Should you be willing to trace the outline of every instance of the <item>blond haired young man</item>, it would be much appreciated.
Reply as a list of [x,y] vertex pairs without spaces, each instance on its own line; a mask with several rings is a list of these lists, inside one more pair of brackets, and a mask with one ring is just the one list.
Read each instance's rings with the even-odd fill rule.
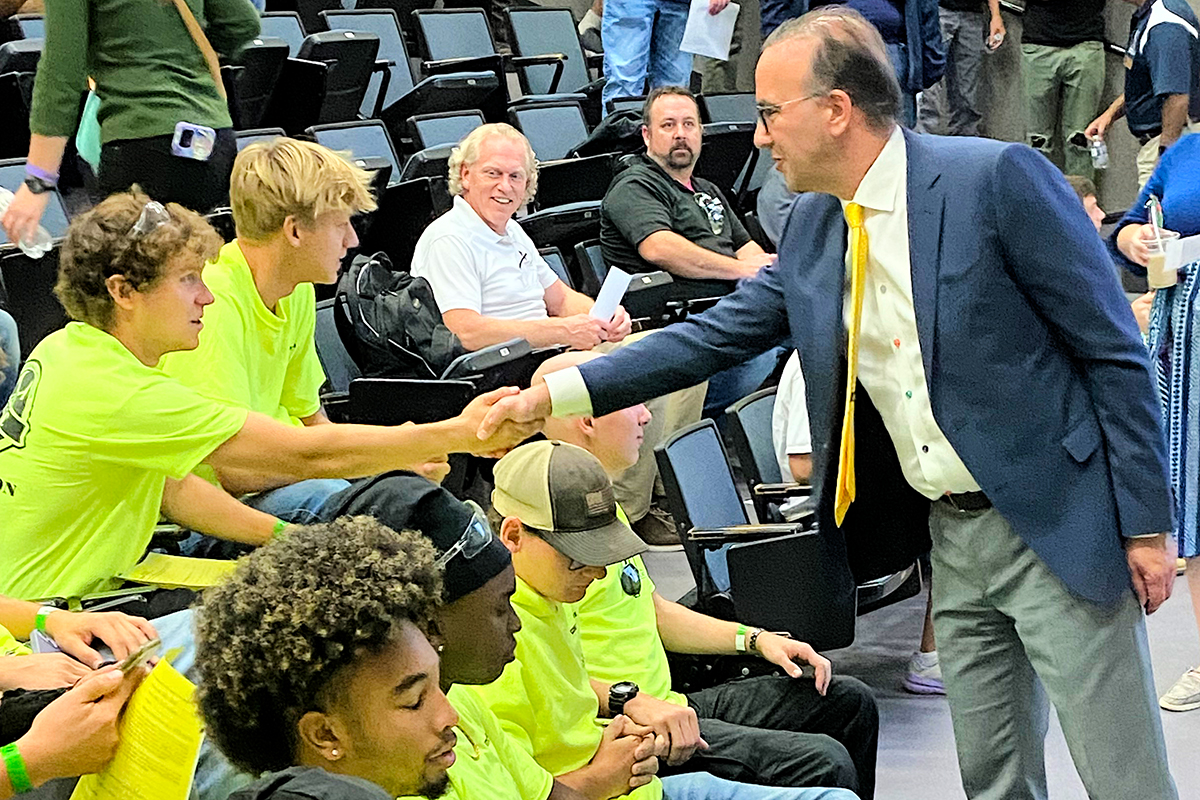
[[[330,423],[320,407],[319,391],[325,377],[315,349],[315,285],[336,283],[342,257],[359,242],[350,221],[355,214],[374,210],[377,205],[369,190],[369,174],[322,145],[282,137],[248,146],[237,157],[231,177],[230,199],[238,238],[222,247],[219,256],[205,267],[202,277],[216,299],[206,311],[197,349],[170,353],[161,362],[165,372],[209,399],[262,413],[286,425],[309,426]],[[258,494],[249,500],[250,505],[292,522],[310,523],[330,495],[349,485],[339,477],[309,480]],[[229,555],[224,544],[215,553],[213,540],[193,541],[184,548],[195,555]],[[410,466],[439,481],[449,469],[445,459]],[[262,487],[224,473],[218,482],[234,494]],[[213,468],[202,464],[197,473],[216,484],[218,477]]]

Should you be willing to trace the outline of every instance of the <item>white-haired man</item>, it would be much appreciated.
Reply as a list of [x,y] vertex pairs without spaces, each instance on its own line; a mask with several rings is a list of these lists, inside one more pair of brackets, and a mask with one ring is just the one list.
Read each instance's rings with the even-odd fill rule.
[[[622,342],[631,332],[631,318],[622,306],[608,322],[588,315],[594,300],[572,289],[558,278],[513,216],[537,191],[537,162],[527,139],[511,125],[498,123],[479,126],[456,147],[449,162],[449,183],[455,206],[428,227],[417,242],[411,268],[412,275],[428,279],[445,323],[470,351],[515,338],[524,338],[534,347],[566,345],[575,350],[590,350],[602,344]],[[679,547],[673,524],[650,512],[656,470],[650,453],[657,440],[647,442],[642,466],[631,471],[617,484],[617,494],[639,534],[651,545]],[[655,401],[655,413],[674,422],[668,431],[698,419],[704,398],[704,384]]]

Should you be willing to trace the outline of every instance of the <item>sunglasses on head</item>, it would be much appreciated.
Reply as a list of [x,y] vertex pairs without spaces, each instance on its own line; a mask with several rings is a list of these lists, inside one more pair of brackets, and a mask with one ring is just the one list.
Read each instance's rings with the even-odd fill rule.
[[468,500],[464,502],[472,509],[472,515],[459,539],[437,559],[435,563],[437,567],[443,567],[452,559],[460,554],[467,559],[472,559],[485,549],[495,536],[482,509],[474,501]]

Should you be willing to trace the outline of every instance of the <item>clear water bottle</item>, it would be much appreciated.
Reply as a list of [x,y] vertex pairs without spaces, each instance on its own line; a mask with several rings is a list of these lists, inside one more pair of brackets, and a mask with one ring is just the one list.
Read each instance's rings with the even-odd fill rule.
[[[17,243],[20,250],[27,256],[34,259],[39,259],[46,255],[53,247],[53,241],[51,236],[40,224],[31,239],[23,239]],[[6,188],[0,187],[0,217],[3,217],[14,197],[13,193]]]
[[1109,162],[1107,146],[1104,140],[1097,136],[1090,141],[1089,149],[1094,169],[1107,169]]

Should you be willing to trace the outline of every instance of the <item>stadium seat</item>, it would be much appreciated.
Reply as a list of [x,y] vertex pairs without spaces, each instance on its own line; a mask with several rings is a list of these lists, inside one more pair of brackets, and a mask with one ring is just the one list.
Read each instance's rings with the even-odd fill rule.
[[349,151],[356,160],[375,158],[383,159],[390,166],[390,177],[386,184],[390,186],[401,183],[400,170],[400,162],[389,134],[382,122],[375,120],[360,120],[312,126],[306,130],[307,134],[320,144],[336,151]]
[[616,159],[611,153],[592,156],[544,161],[539,161],[539,173],[538,192],[533,201],[537,208],[549,208],[578,202],[602,200],[615,173]]
[[854,640],[856,590],[846,560],[844,543],[838,533],[828,537],[813,529],[811,519],[782,525],[750,525],[730,469],[718,429],[712,420],[703,420],[671,434],[655,452],[670,511],[675,519],[697,586],[697,609],[703,611],[719,603],[718,592],[727,591],[737,620],[771,630],[783,630],[821,650],[847,646]]
[[567,268],[566,261],[560,249],[556,247],[547,247],[539,249],[539,254],[543,257],[559,279],[563,281],[568,288],[575,289],[576,285],[573,278]]
[[15,26],[21,37],[25,39],[44,38],[45,32],[45,24],[43,15],[39,14],[18,14],[9,19]]
[[483,115],[477,110],[468,110],[416,115],[408,119],[408,127],[413,143],[418,149],[422,149],[444,145],[456,145],[474,129],[484,124]]
[[408,180],[389,187],[384,192],[369,224],[361,235],[360,251],[368,253],[385,252],[397,269],[408,269],[419,236],[432,221],[449,209],[451,203],[445,175]]
[[[580,43],[575,21],[570,9],[528,5],[508,7],[504,10],[514,53],[520,56],[534,56],[560,52],[566,59],[562,62],[561,75],[555,88],[551,87],[558,66],[554,64],[532,64],[518,71],[522,93],[526,95],[565,93],[580,93],[588,99],[582,104],[590,128],[598,125],[603,114],[600,99],[605,80],[601,77],[593,77],[588,60]],[[598,68],[603,56],[595,56],[594,62]]]
[[755,127],[754,122],[715,122],[703,125],[703,142],[700,154],[696,161],[693,174],[706,179],[717,185],[732,202],[737,196],[735,190],[750,158],[757,152],[753,142]]
[[530,144],[538,161],[550,161],[565,158],[588,137],[588,129],[582,106],[576,99],[514,105],[509,110],[509,120],[513,126],[524,133]]
[[296,57],[307,35],[304,25],[299,14],[293,11],[270,11],[261,15],[260,21],[261,27],[260,36],[281,39],[286,43],[289,49],[289,56]]
[[397,146],[405,147],[410,134],[406,120],[415,115],[478,109],[483,104],[494,102],[499,88],[499,81],[492,71],[465,71],[453,69],[443,74],[434,74],[419,80],[413,73],[406,43],[396,11],[390,9],[358,10],[321,12],[329,27],[374,33],[379,39],[378,61],[387,62],[389,81],[382,95],[382,73],[372,77],[360,111],[364,117],[377,117],[385,122]]
[[702,122],[706,123],[723,122],[741,122],[753,124],[757,122],[757,111],[754,93],[720,93],[697,95],[697,102],[700,109]]
[[270,140],[276,138],[286,136],[286,132],[281,128],[258,128],[249,130],[241,130],[236,133],[236,143],[239,151],[253,142]]
[[272,37],[254,38],[229,64],[238,68],[229,96],[231,113],[235,129],[253,129],[260,125],[268,107],[285,62],[289,56],[288,45],[284,40]]

